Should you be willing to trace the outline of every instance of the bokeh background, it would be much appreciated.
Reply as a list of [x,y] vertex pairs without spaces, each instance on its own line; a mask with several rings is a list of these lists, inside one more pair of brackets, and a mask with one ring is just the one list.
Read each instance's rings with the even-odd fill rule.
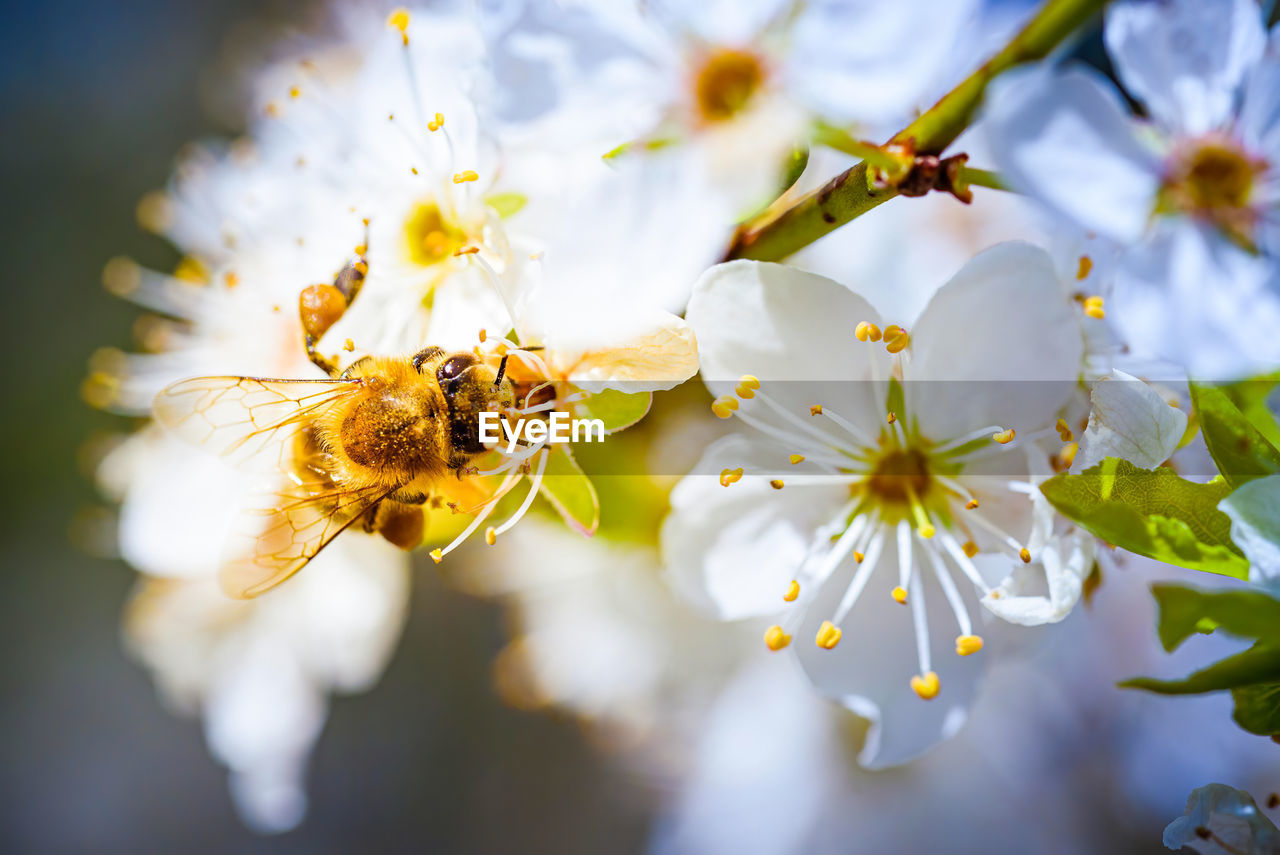
[[[119,614],[134,581],[132,570],[102,552],[92,509],[101,502],[84,470],[82,449],[93,435],[127,426],[82,404],[78,390],[90,354],[101,345],[126,346],[136,311],[98,286],[103,262],[122,253],[159,268],[172,262],[171,250],[136,226],[133,209],[142,193],[164,184],[183,142],[236,132],[234,57],[280,27],[307,15],[310,3],[237,0],[61,0],[3,5],[0,101],[5,251],[0,318],[8,351],[0,463],[4,467],[0,586],[0,852],[339,852],[372,851],[616,853],[645,851],[651,840],[689,852],[708,830],[696,811],[670,813],[675,795],[599,753],[573,720],[505,708],[492,690],[491,661],[507,639],[499,606],[452,591],[419,560],[408,627],[387,672],[368,694],[336,698],[310,767],[310,813],[300,829],[269,839],[247,832],[233,811],[223,771],[207,756],[199,723],[166,712],[143,668],[127,659],[120,641]],[[832,792],[812,851],[1163,852],[1159,835],[1192,788],[1213,779],[1251,788],[1260,799],[1280,786],[1276,746],[1233,730],[1225,698],[1173,701],[1113,690],[1113,680],[1155,663],[1170,674],[1190,669],[1187,658],[1168,663],[1156,648],[1146,582],[1169,571],[1131,567],[1109,579],[1095,608],[1073,616],[1022,661],[998,669],[962,737],[904,771],[852,776]],[[705,792],[699,806],[731,823],[736,803]],[[1077,51],[1101,63],[1096,35]],[[746,766],[746,789],[769,787]]]

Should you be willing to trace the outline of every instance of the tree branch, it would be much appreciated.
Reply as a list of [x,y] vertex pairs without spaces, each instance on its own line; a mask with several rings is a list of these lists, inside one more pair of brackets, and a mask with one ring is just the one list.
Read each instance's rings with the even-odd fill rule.
[[[1048,0],[1026,26],[1001,50],[894,137],[889,142],[913,142],[917,154],[939,154],[968,127],[980,105],[989,81],[1015,65],[1043,58],[1103,7],[1107,0]],[[891,187],[874,189],[869,185],[865,160],[839,175],[779,213],[767,213],[740,228],[725,259],[742,258],[778,261],[899,194]]]

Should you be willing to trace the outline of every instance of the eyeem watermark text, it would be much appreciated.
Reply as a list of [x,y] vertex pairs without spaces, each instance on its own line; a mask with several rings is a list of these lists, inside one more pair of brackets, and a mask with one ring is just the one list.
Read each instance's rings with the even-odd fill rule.
[[530,444],[546,443],[593,442],[604,442],[605,426],[601,419],[573,419],[566,412],[551,411],[546,419],[523,419],[513,422],[494,412],[482,412],[479,416],[479,441],[486,446],[500,442],[505,435],[507,442],[506,452],[511,453],[523,442]]

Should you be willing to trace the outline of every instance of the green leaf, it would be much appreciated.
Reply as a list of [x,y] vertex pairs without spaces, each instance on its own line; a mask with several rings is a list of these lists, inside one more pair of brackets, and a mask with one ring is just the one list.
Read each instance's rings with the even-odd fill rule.
[[500,217],[505,219],[517,213],[525,207],[528,201],[528,197],[522,194],[513,192],[507,192],[487,196],[484,201],[497,212]]
[[1119,458],[1108,458],[1079,474],[1060,474],[1042,484],[1042,492],[1058,511],[1098,537],[1126,550],[1182,567],[1246,579],[1249,564],[1230,538],[1230,519],[1216,507],[1229,490],[1219,479],[1203,485],[1180,478],[1170,469],[1143,470]]
[[1191,388],[1192,402],[1208,449],[1221,474],[1233,488],[1256,478],[1280,473],[1280,452],[1254,425],[1223,388],[1192,383]]
[[1180,680],[1162,680],[1144,677],[1133,678],[1122,682],[1118,686],[1125,688],[1137,688],[1161,694],[1197,694],[1239,688],[1280,681],[1280,646],[1260,642],[1247,650],[1221,660]]
[[1266,736],[1280,735],[1280,682],[1258,684],[1232,689],[1232,695],[1235,706],[1233,718],[1241,728],[1251,733]]
[[612,389],[606,389],[600,392],[588,395],[585,399],[573,404],[573,418],[599,419],[603,422],[606,434],[617,432],[633,425],[642,419],[649,411],[653,397],[651,392],[628,393]]
[[591,481],[573,458],[566,444],[552,445],[540,489],[542,494],[573,529],[587,536],[593,535],[599,523],[600,506],[596,491]]
[[1208,590],[1178,585],[1156,584],[1152,590],[1159,607],[1158,633],[1166,651],[1173,651],[1188,637],[1207,628],[1220,628],[1225,632],[1242,637],[1280,643],[1280,601],[1258,590],[1245,589],[1231,590]]
[[1221,387],[1258,432],[1264,436],[1273,446],[1280,448],[1280,423],[1268,405],[1268,400],[1280,380],[1280,371],[1237,382]]

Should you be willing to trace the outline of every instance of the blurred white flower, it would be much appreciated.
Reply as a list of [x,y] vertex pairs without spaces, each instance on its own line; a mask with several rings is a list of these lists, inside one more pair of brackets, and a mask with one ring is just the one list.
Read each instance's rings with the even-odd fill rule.
[[[672,494],[672,512],[663,528],[663,555],[678,588],[723,619],[788,613],[765,633],[769,648],[782,649],[799,633],[798,657],[817,687],[875,723],[860,760],[871,767],[902,763],[960,728],[981,666],[972,655],[984,646],[971,618],[975,591],[987,612],[1017,624],[1059,621],[1073,607],[1092,559],[1092,538],[1054,535],[1052,512],[1035,486],[1052,472],[1049,455],[1037,443],[1065,430],[1056,420],[1078,384],[1084,347],[1079,316],[1064,299],[1048,254],[1026,244],[1010,243],[978,255],[935,294],[911,330],[887,325],[863,296],[830,280],[778,265],[736,261],[713,268],[698,283],[687,315],[699,339],[703,374],[721,417],[737,416],[764,436],[758,440],[736,435],[717,442]],[[956,654],[935,659],[929,638],[944,626],[957,630]],[[864,595],[881,566],[896,584]],[[953,568],[969,579],[968,594],[953,581]]]
[[1213,783],[1194,790],[1188,798],[1185,815],[1174,820],[1164,831],[1163,842],[1167,848],[1182,851],[1189,849],[1202,855],[1269,855],[1280,852],[1280,831],[1258,808],[1253,798],[1247,793],[1222,784]]
[[[569,38],[598,44],[608,37],[619,43],[614,66],[626,80],[619,93],[635,118],[615,155],[649,157],[675,162],[690,189],[688,201],[724,227],[769,202],[779,189],[791,154],[806,145],[812,119],[821,118],[844,124],[859,123],[873,135],[891,132],[893,125],[906,120],[949,70],[962,32],[979,5],[968,0],[940,5],[911,0],[894,4],[833,0],[799,4],[776,0],[754,0],[748,3],[581,3],[599,23],[596,28],[570,28]],[[573,65],[563,85],[580,87]],[[832,37],[834,32],[857,30],[857,39]]]
[[125,615],[129,649],[148,667],[166,699],[179,711],[202,716],[210,752],[229,768],[232,796],[244,820],[257,830],[277,832],[297,826],[306,811],[305,777],[307,758],[324,725],[328,693],[365,691],[383,671],[404,626],[409,589],[408,558],[395,547],[371,538],[343,539],[317,557],[295,581],[267,597],[249,601],[228,599],[213,577],[187,580],[151,578],[141,581]]
[[1128,0],[1109,6],[1105,34],[1108,51],[1127,90],[1145,105],[1151,120],[1142,122],[1130,115],[1111,83],[1097,72],[1079,66],[1057,71],[1038,68],[1012,73],[997,81],[988,97],[986,119],[998,165],[1008,180],[1063,218],[1126,249],[1117,265],[1109,315],[1128,343],[1143,354],[1174,360],[1200,379],[1241,377],[1280,361],[1280,342],[1268,332],[1280,324],[1280,181],[1280,131],[1274,97],[1280,89],[1280,51],[1274,36],[1269,48],[1258,4],[1249,0]]
[[1231,540],[1242,549],[1250,563],[1249,574],[1250,581],[1260,584],[1280,580],[1280,474],[1255,479],[1238,487],[1219,503],[1219,508],[1231,518]]

